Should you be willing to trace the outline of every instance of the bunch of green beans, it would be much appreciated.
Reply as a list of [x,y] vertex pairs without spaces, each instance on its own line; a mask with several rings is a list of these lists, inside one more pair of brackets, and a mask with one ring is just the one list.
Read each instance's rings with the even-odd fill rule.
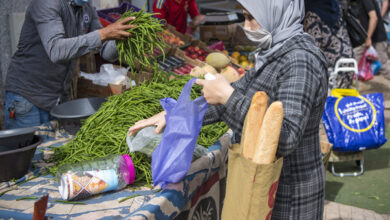
[[[139,85],[120,95],[115,95],[108,98],[108,101],[103,104],[98,111],[83,122],[83,125],[75,138],[63,147],[54,148],[54,157],[50,160],[56,164],[50,170],[51,174],[55,174],[58,168],[65,164],[70,164],[102,157],[112,154],[129,154],[133,161],[135,168],[136,176],[136,180],[135,184],[140,183],[152,184],[151,169],[151,159],[140,152],[130,153],[126,141],[127,129],[137,121],[148,118],[162,111],[163,110],[159,103],[160,99],[168,97],[176,99],[178,98],[185,84],[191,77],[189,76],[179,76],[174,80],[162,82],[155,80]],[[203,146],[208,147],[217,141],[219,137],[227,131],[228,127],[223,123],[218,123],[212,125],[204,126],[201,131],[197,143]],[[191,99],[201,96],[201,87],[196,85],[192,88]],[[160,73],[156,73],[155,78],[161,77]]]
[[120,64],[122,64],[124,60],[131,68],[135,69],[138,62],[141,66],[147,66],[153,64],[155,58],[152,57],[155,49],[159,49],[162,52],[164,59],[165,57],[164,49],[166,46],[165,42],[162,36],[163,29],[163,25],[157,18],[153,17],[153,13],[144,12],[143,10],[136,12],[131,9],[123,14],[122,19],[129,17],[135,17],[136,18],[128,23],[136,26],[128,31],[132,35],[128,39],[121,41],[116,41],[117,48],[119,59]]

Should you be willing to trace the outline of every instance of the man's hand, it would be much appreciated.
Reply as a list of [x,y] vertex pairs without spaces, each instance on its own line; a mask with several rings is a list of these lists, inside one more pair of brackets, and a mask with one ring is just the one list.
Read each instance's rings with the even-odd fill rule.
[[190,24],[192,34],[193,33],[201,23],[205,17],[204,15],[199,15],[195,17],[194,16],[194,20],[193,18]]
[[125,40],[132,35],[128,32],[126,30],[130,29],[135,27],[135,25],[127,24],[129,22],[135,19],[135,17],[130,17],[123,19],[119,20],[114,23],[109,25],[104,28],[100,29],[99,32],[102,43],[103,42],[107,40]]
[[367,38],[364,44],[365,47],[368,48],[372,46],[372,42],[371,38]]

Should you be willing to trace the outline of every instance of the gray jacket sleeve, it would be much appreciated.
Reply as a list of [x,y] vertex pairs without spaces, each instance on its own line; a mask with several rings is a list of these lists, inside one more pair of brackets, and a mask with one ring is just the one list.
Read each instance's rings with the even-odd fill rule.
[[106,48],[109,42],[103,46],[97,29],[89,33],[75,37],[67,38],[65,31],[64,24],[61,17],[61,1],[50,1],[36,0],[31,7],[31,16],[35,24],[43,45],[50,59],[54,63],[59,63],[73,59],[75,59],[88,53],[98,51],[102,48]]
[[[243,109],[245,109],[245,105],[248,105],[247,109],[249,109],[250,104],[250,100],[245,100],[245,96],[241,94],[245,94],[245,89],[248,87],[249,83],[247,77],[242,77],[241,79],[233,83],[232,82],[232,86],[235,90],[232,96],[231,100],[230,98],[228,102],[234,102],[241,100],[242,101]],[[218,106],[209,106],[209,107],[205,114],[203,124],[205,125],[215,123],[220,121],[223,120],[223,116],[226,115],[225,112],[226,108],[225,106],[221,105],[216,105]],[[246,115],[246,111],[244,112],[239,112],[241,116],[235,117],[239,121],[244,120]],[[254,71],[254,67],[252,69],[248,71]],[[227,102],[227,106],[231,105]],[[233,124],[229,125],[228,123],[229,126],[233,126]],[[251,73],[246,73],[249,74]]]
[[[100,55],[106,60],[112,62],[116,61],[118,57],[118,54],[116,48],[116,44],[114,40],[109,40],[111,41],[105,41],[101,47],[100,50]],[[101,29],[102,27],[99,18],[95,9],[93,9],[92,16],[91,27],[91,31],[95,31]]]

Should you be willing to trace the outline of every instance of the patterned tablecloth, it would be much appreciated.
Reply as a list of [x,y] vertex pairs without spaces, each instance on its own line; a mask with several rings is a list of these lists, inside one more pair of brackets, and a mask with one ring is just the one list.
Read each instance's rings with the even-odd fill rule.
[[[231,134],[224,134],[209,150],[207,154],[193,162],[187,175],[180,183],[168,185],[163,191],[158,191],[145,187],[138,188],[134,187],[115,192],[111,192],[96,196],[83,201],[86,204],[66,204],[55,201],[61,199],[56,180],[50,175],[43,176],[45,168],[51,164],[44,163],[44,159],[50,156],[51,152],[49,147],[58,147],[69,141],[73,137],[58,129],[57,123],[54,122],[41,126],[38,134],[46,139],[38,148],[34,157],[32,166],[29,173],[17,181],[0,183],[0,219],[32,219],[34,201],[49,193],[49,201],[46,216],[55,219],[149,219],[156,219],[160,220],[169,219],[219,219],[225,190],[228,147],[231,145]],[[136,195],[136,197],[119,203],[121,199]],[[32,199],[22,200],[16,200],[28,197],[33,197]]]

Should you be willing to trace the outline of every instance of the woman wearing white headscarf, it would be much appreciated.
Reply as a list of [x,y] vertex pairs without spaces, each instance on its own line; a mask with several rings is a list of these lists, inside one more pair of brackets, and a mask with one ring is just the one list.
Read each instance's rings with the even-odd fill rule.
[[[210,105],[204,118],[204,125],[224,120],[235,133],[236,143],[240,141],[244,120],[254,94],[258,91],[265,91],[268,95],[271,102],[278,100],[283,103],[284,111],[284,116],[277,155],[284,157],[284,162],[272,215],[272,219],[312,220],[317,219],[322,219],[324,200],[325,179],[324,166],[322,165],[319,138],[319,126],[327,94],[327,64],[326,59],[310,35],[304,33],[301,23],[304,16],[304,0],[238,0],[246,10],[244,10],[245,20],[244,30],[248,39],[258,44],[255,54],[256,63],[254,68],[249,71],[237,82],[230,84],[221,76],[217,76],[217,80],[197,80],[198,85],[203,86],[203,94]],[[151,118],[139,122],[129,129],[133,133],[144,126],[157,125],[156,132],[160,132],[165,125],[165,111]]]

